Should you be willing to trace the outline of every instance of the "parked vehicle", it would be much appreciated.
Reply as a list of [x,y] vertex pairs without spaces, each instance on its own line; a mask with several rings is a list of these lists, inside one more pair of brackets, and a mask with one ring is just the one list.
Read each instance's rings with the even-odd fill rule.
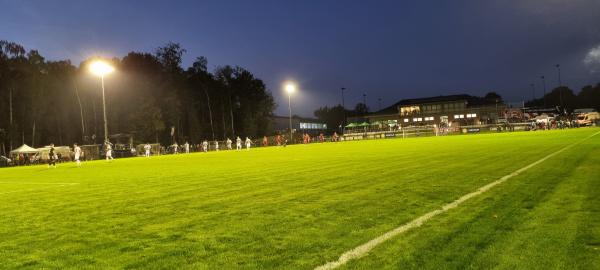
[[4,156],[0,156],[0,167],[5,167],[12,166],[13,164],[11,159]]
[[584,113],[577,116],[577,123],[581,126],[587,126],[591,125],[595,122],[600,120],[600,113],[596,112],[587,112],[589,113]]

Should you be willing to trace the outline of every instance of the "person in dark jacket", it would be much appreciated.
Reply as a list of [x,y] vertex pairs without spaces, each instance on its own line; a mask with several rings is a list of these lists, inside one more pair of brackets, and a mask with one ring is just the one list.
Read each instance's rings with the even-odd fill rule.
[[54,144],[50,144],[49,159],[48,168],[50,168],[52,166],[54,169],[56,166],[56,161],[57,157],[55,153]]

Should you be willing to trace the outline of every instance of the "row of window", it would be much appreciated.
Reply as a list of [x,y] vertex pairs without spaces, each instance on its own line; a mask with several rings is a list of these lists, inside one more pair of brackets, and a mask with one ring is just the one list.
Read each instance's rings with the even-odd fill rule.
[[[431,117],[427,117],[421,118],[423,117],[418,117],[412,118],[412,121],[415,122],[430,121],[434,121],[434,117],[432,115]],[[465,117],[465,115],[463,114],[456,114],[458,115],[454,115],[454,119],[464,119]],[[478,116],[474,113],[470,114],[466,114],[466,119],[467,118],[474,118]],[[409,118],[405,118],[404,117],[403,122],[407,123],[411,120]],[[441,116],[440,119],[441,120],[447,119],[447,116]]]
[[305,123],[301,122],[300,125],[300,129],[308,129],[319,130],[323,130],[327,129],[327,125],[322,123]]
[[453,103],[441,104],[427,105],[423,105],[421,106],[424,113],[434,113],[444,111],[450,111],[461,110],[465,108],[465,103],[463,102],[455,102]]
[[[458,115],[454,115],[454,119],[464,119],[465,117],[465,115],[463,114],[456,114]],[[470,114],[466,114],[466,118],[474,118],[478,116],[474,113]]]

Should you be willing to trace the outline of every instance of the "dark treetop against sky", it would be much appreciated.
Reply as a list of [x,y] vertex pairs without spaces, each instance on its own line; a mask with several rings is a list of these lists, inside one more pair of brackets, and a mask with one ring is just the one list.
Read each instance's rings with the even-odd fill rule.
[[31,1],[0,0],[0,38],[20,43],[28,49],[37,49],[50,60],[70,59],[77,64],[84,59],[94,55],[122,57],[130,51],[151,52],[170,41],[179,42],[187,51],[183,62],[186,67],[198,56],[207,56],[210,68],[229,64],[242,66],[264,80],[279,104],[276,113],[287,115],[287,99],[281,88],[283,80],[292,79],[298,82],[300,90],[293,98],[294,112],[310,117],[314,108],[341,103],[340,87],[346,87],[346,106],[350,107],[361,101],[364,92],[371,110],[379,109],[377,99],[381,97],[383,107],[404,98],[463,93],[482,95],[489,91],[498,91],[507,101],[516,102],[532,97],[530,83],[536,83],[537,93],[541,93],[541,75],[546,75],[548,90],[558,85],[555,64],[561,64],[563,83],[578,91],[584,85],[600,82],[600,0],[590,0],[357,1],[324,0],[306,1],[111,1]]

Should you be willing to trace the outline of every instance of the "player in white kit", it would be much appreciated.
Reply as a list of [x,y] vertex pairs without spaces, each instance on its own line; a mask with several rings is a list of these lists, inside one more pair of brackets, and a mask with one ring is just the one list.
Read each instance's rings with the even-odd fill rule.
[[80,159],[82,152],[81,148],[75,143],[74,146],[74,159],[76,163],[77,166],[81,166]]
[[189,154],[190,146],[188,142],[186,141],[184,145],[184,149],[186,154]]
[[217,141],[214,142],[215,148],[215,149],[218,153],[219,149],[219,142]]
[[242,148],[242,141],[240,137],[238,136],[236,139],[236,150],[241,150]]
[[228,150],[232,150],[232,142],[228,137],[226,141],[226,146]]
[[145,157],[150,157],[151,145],[147,143],[144,146],[145,153]]
[[179,146],[176,141],[173,145],[173,148],[174,154],[178,154],[179,152],[178,153],[179,149]]
[[111,160],[115,160],[114,159],[112,156],[112,147],[109,141],[107,141],[105,142],[106,152],[106,159],[107,161]]
[[207,140],[204,140],[202,144],[203,152],[207,152],[208,150],[208,144]]
[[250,150],[250,149],[252,142],[247,136],[245,141],[246,147],[246,149],[249,150]]

